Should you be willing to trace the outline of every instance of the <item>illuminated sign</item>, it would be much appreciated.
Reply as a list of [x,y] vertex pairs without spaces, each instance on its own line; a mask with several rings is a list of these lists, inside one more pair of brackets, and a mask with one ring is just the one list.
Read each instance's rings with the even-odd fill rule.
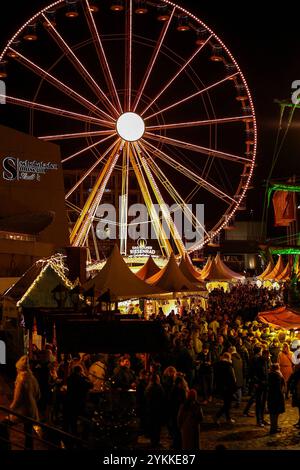
[[144,238],[140,238],[137,243],[137,246],[133,246],[130,250],[130,255],[131,257],[135,257],[154,256],[156,255],[156,250],[151,246],[147,246],[147,242]]
[[14,157],[8,156],[3,159],[2,164],[3,171],[2,174],[3,179],[7,181],[17,181],[21,180],[34,181],[40,181],[41,175],[45,175],[49,171],[54,170],[58,170],[58,164],[46,162],[23,160]]

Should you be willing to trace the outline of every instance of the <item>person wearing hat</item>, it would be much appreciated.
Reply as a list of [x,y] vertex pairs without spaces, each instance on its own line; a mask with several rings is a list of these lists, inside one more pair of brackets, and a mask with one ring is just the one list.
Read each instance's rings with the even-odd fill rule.
[[[13,400],[10,406],[10,409],[24,416],[35,420],[39,420],[39,415],[37,403],[40,397],[40,392],[39,385],[30,368],[28,356],[24,355],[16,362],[17,375],[15,383]],[[24,421],[25,445],[26,449],[33,449],[33,440],[32,436],[33,430],[33,426],[31,422]]]

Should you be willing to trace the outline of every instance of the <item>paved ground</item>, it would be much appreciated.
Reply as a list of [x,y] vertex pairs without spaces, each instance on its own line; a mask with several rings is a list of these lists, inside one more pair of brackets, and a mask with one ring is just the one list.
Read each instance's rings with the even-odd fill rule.
[[[226,424],[225,420],[218,425],[214,424],[213,417],[216,411],[221,406],[215,401],[207,405],[203,405],[204,417],[204,421],[201,426],[201,446],[202,450],[215,450],[217,446],[223,446],[229,450],[244,450],[248,451],[255,450],[290,450],[300,450],[300,433],[298,429],[293,426],[298,420],[298,409],[291,407],[290,400],[286,401],[286,412],[279,417],[279,425],[283,430],[275,435],[269,435],[270,426],[267,425],[263,428],[257,426],[255,417],[243,417],[242,413],[244,405],[247,400],[244,398],[242,406],[238,409],[232,408],[232,417],[236,420],[235,424]],[[164,449],[171,449],[171,443],[166,429],[163,429],[161,442]],[[147,448],[149,441],[143,437],[139,437],[138,442],[139,446]],[[255,412],[255,406],[254,404],[251,411]],[[269,422],[269,415],[264,418]]]
[[[213,416],[220,405],[218,401],[214,401],[207,405],[203,405],[204,421],[201,426],[201,448],[204,450],[215,450],[217,446],[224,446],[229,450],[300,450],[300,433],[298,429],[293,426],[298,420],[298,409],[291,407],[290,400],[286,401],[286,412],[279,417],[279,425],[282,429],[281,433],[274,435],[269,435],[269,425],[263,428],[257,427],[255,417],[243,417],[242,412],[247,399],[243,398],[243,403],[239,409],[232,408],[232,417],[236,420],[235,424],[227,424],[223,421],[218,427],[213,421]],[[2,380],[0,375],[0,405],[8,406],[11,399],[11,388]],[[166,429],[163,429],[161,442],[164,449],[170,449],[172,444]],[[138,439],[138,448],[143,449],[149,449],[149,440],[141,436]],[[15,431],[11,436],[16,443],[22,445],[22,437]],[[35,449],[42,449],[44,446],[37,442],[35,442]],[[251,411],[255,412],[255,405],[253,405]],[[0,420],[4,415],[0,413]],[[266,414],[266,421],[270,417]]]
[[[255,417],[242,417],[243,403],[240,409],[233,408],[232,413],[232,417],[236,420],[235,424],[230,424],[222,423],[218,426],[213,423],[213,417],[216,407],[213,405],[203,406],[205,417],[205,421],[202,426],[201,441],[202,449],[207,450],[213,450],[219,445],[223,445],[229,450],[300,450],[300,434],[298,429],[293,426],[298,420],[298,409],[291,407],[290,400],[286,401],[286,412],[279,417],[279,426],[283,429],[280,433],[273,435],[269,435],[270,425],[263,428],[257,426]],[[264,418],[269,422],[269,415]],[[251,408],[255,411],[255,405]]]

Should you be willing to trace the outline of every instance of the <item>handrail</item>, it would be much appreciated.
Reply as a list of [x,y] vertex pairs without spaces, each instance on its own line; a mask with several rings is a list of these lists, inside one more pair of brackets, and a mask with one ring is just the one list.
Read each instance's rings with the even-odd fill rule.
[[[0,442],[4,442],[10,445],[8,446],[11,447],[11,441],[10,439],[6,439],[6,438],[0,435]],[[14,443],[14,446],[19,448],[23,450],[24,446],[23,446],[18,443]],[[0,424],[1,426],[1,422]]]
[[[22,434],[22,435],[31,437],[35,440],[40,442],[48,446],[49,447],[53,447],[57,449],[62,450],[63,449],[59,446],[36,435],[32,435],[27,432],[23,431],[22,430],[17,428],[16,425],[21,423],[11,423],[11,425],[8,421],[7,424],[10,427],[14,427],[14,432],[17,433]],[[0,440],[8,442],[12,442],[5,439],[0,436]],[[20,445],[14,442],[13,445],[18,446],[16,447],[21,447]]]
[[[7,415],[13,415],[15,416],[23,421],[31,423],[47,430],[58,434],[62,437],[60,438],[65,438],[79,443],[81,444],[88,445],[88,443],[82,439],[67,432],[60,429],[41,422],[28,417],[1,405],[0,406],[0,411],[4,411]],[[35,437],[35,439],[40,439],[42,438]],[[47,442],[49,441],[45,441],[43,442]]]

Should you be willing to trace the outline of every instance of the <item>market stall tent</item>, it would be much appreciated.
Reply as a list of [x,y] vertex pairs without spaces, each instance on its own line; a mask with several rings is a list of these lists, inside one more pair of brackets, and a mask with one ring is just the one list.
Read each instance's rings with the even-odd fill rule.
[[271,272],[267,275],[265,275],[263,280],[275,280],[277,276],[278,276],[283,272],[285,267],[283,261],[282,257],[283,256],[279,255],[277,262],[275,266]]
[[288,330],[293,329],[300,329],[300,313],[298,310],[284,306],[270,311],[260,312],[258,315],[258,320],[264,323],[266,323],[275,327],[284,329]]
[[215,258],[215,263],[218,268],[227,275],[231,275],[232,279],[238,280],[242,280],[246,277],[245,276],[230,269],[224,262],[221,258],[219,254],[217,254],[217,255]]
[[155,296],[163,292],[160,288],[148,284],[135,275],[128,266],[121,255],[117,245],[115,245],[111,253],[104,266],[95,277],[88,280],[83,286],[85,291],[94,290],[94,296],[97,297],[109,292],[110,301],[126,300],[127,299],[147,297]]
[[273,271],[274,265],[273,260],[270,260],[266,268],[257,278],[260,280],[264,280],[266,276],[267,276]]
[[190,259],[189,255],[186,253],[183,257],[182,255],[179,265],[179,267],[184,276],[192,282],[196,282],[198,283],[202,281],[200,271],[196,270]]
[[134,274],[140,279],[144,281],[146,280],[160,271],[160,269],[155,262],[151,256],[150,256],[145,264],[141,268],[141,269]]
[[193,292],[200,291],[201,289],[195,278],[195,282],[191,282],[183,273],[177,264],[173,253],[172,253],[165,267],[158,272],[147,280],[150,285],[158,287],[166,292]]
[[43,259],[36,262],[23,274],[19,280],[4,293],[4,297],[10,298],[19,306],[26,308],[57,308],[58,304],[52,291],[56,289],[60,286],[65,290],[65,296],[64,307],[72,307],[71,295],[68,295],[75,285],[66,277],[66,269],[63,264],[62,259],[59,254],[58,258],[56,255],[48,259]]
[[284,269],[275,279],[277,281],[285,281],[290,280],[291,276],[291,266],[289,261],[288,261]]
[[201,271],[200,274],[201,279],[204,280],[206,277],[207,273],[208,273],[213,260],[213,258],[209,256],[205,265]]
[[214,281],[235,281],[244,279],[244,276],[234,272],[230,268],[226,266],[224,262],[221,260],[218,254],[214,259],[212,259],[210,264],[206,269],[205,273],[202,275],[205,280]]

